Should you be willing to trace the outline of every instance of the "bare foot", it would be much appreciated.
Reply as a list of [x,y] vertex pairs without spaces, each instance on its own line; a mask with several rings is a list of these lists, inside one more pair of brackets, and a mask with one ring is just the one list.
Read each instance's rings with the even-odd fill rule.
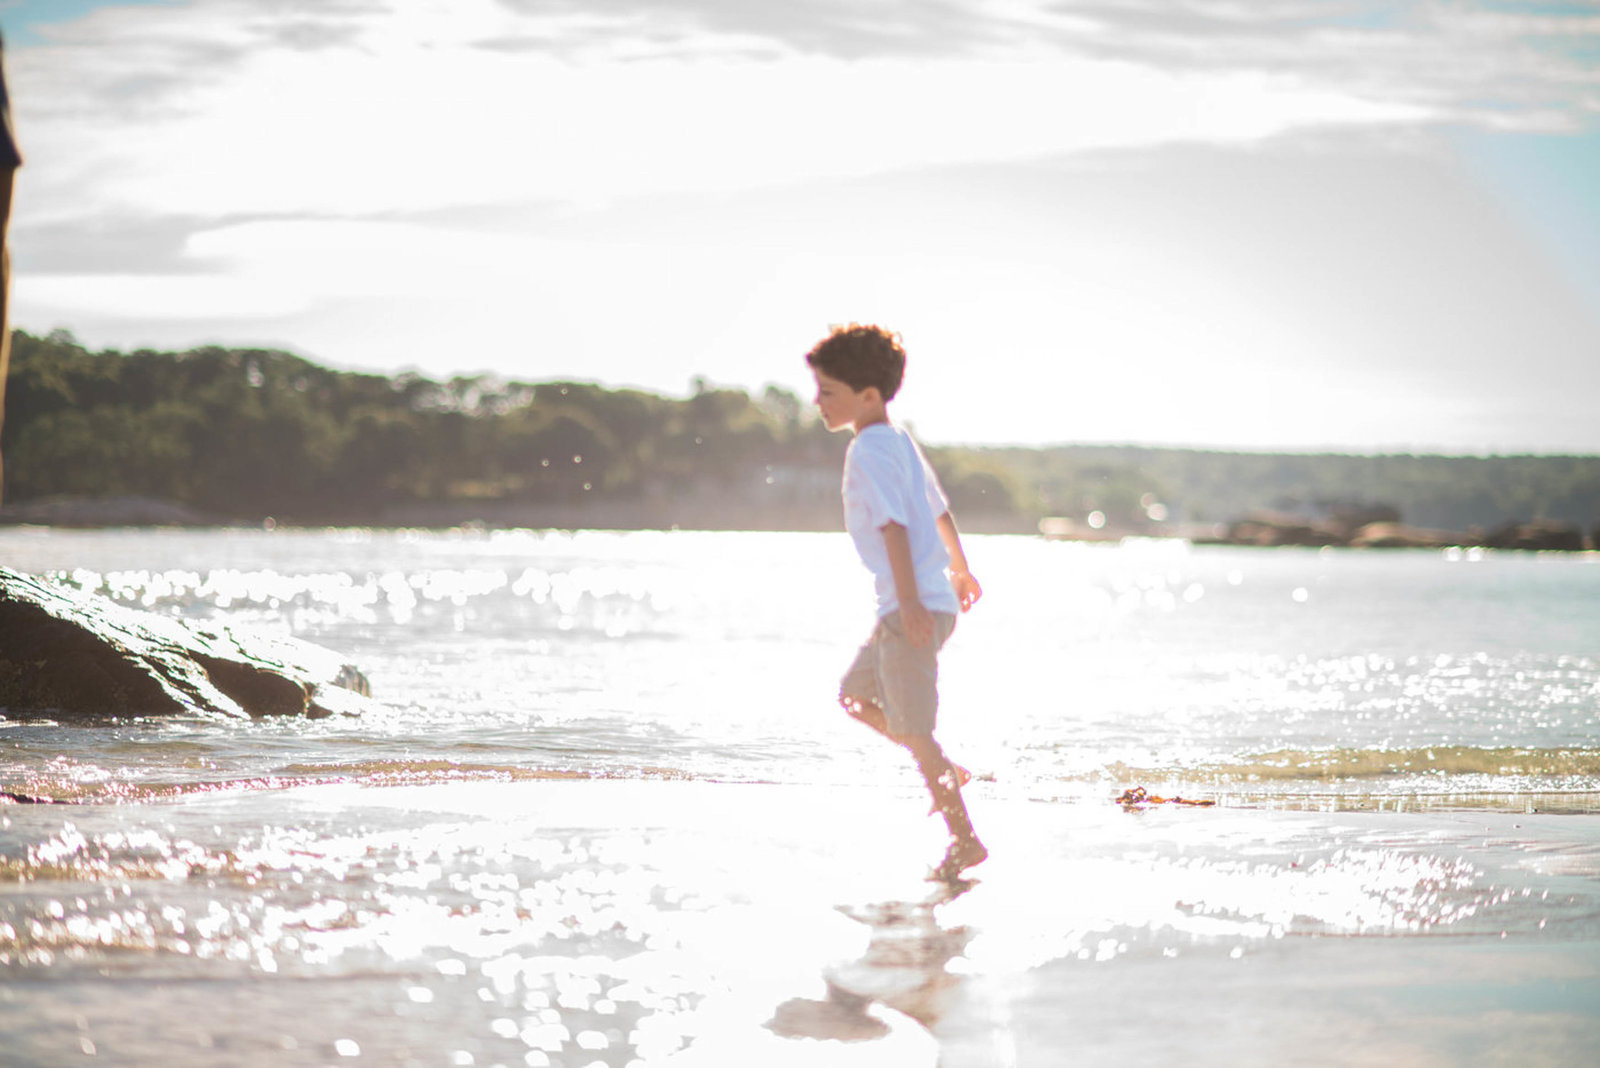
[[929,881],[949,881],[957,878],[962,872],[983,862],[989,856],[986,847],[975,838],[952,842],[942,862],[928,874]]

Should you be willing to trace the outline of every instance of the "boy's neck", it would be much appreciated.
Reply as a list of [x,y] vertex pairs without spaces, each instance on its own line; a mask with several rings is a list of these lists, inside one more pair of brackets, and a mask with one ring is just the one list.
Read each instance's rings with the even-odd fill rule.
[[862,415],[853,425],[854,433],[858,435],[870,426],[879,425],[892,425],[886,407],[880,407]]

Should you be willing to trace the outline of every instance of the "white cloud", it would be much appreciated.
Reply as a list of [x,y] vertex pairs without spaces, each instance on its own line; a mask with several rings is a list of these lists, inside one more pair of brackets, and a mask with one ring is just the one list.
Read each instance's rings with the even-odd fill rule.
[[[669,190],[722,190],[944,163],[1027,158],[1118,145],[1259,138],[1308,125],[1418,121],[1428,114],[1415,104],[1374,99],[1289,75],[1207,70],[1178,71],[1024,49],[1020,55],[843,58],[797,52],[778,39],[753,58],[748,34],[659,44],[644,14],[587,19],[577,15],[519,16],[486,0],[311,9],[220,2],[101,11],[53,45],[17,57],[17,110],[39,171],[39,216],[108,204],[146,212],[362,212],[417,209],[437,204],[597,198]],[[514,32],[542,47],[499,52],[478,45]]]
[[276,286],[265,288],[252,285],[249,279],[224,274],[205,276],[169,276],[134,274],[78,274],[70,275],[23,275],[15,280],[15,301],[25,307],[31,320],[66,324],[88,319],[111,319],[185,322],[200,319],[282,316],[306,310],[309,302]]
[[[569,376],[676,389],[695,373],[751,386],[774,378],[804,389],[797,355],[829,321],[879,318],[905,331],[929,368],[904,403],[938,439],[1099,438],[1317,444],[1343,439],[1446,440],[1479,404],[1469,384],[1438,381],[1437,346],[1483,368],[1523,342],[1560,357],[1600,336],[1530,254],[1462,193],[1462,176],[1415,166],[1420,131],[1444,121],[1570,129],[1596,97],[1596,74],[1574,60],[1595,37],[1591,19],[1509,24],[1441,5],[1352,4],[982,0],[953,5],[799,0],[784,6],[701,0],[344,2],[197,0],[188,4],[103,9],[8,57],[27,162],[18,193],[16,321],[35,330],[66,324],[93,344],[280,343],[344,365]],[[975,351],[997,362],[993,379],[951,390]]]

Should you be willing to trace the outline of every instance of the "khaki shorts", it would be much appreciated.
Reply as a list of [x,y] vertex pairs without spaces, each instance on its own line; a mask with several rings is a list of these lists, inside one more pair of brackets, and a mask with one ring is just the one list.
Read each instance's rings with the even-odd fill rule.
[[935,726],[937,707],[937,653],[953,632],[957,616],[951,613],[933,612],[934,640],[921,648],[912,645],[905,635],[898,610],[879,620],[867,642],[863,645],[841,682],[840,695],[877,703],[883,709],[889,732],[896,737],[931,735]]

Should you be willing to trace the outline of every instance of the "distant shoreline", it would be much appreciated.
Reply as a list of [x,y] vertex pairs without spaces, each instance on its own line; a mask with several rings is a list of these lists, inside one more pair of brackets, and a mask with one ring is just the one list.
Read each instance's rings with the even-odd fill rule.
[[[269,516],[282,525],[451,526],[469,523],[555,528],[832,530],[840,527],[839,473],[847,438],[827,432],[803,397],[773,385],[757,395],[698,381],[687,398],[572,381],[523,382],[482,375],[444,380],[335,371],[280,351],[208,347],[184,352],[90,353],[67,334],[38,337],[16,331],[6,392],[6,522],[69,526],[262,524]],[[1363,535],[1384,545],[1452,542],[1504,533],[1507,547],[1575,547],[1600,538],[1600,456],[1440,456],[1218,451],[1130,445],[974,446],[922,443],[965,530],[1033,534],[1045,520],[1082,525],[1074,540],[1218,535],[1230,543],[1341,544],[1378,520],[1405,527]],[[1563,545],[1551,529],[1517,531],[1543,521],[1568,525]]]
[[[386,507],[374,515],[310,518],[229,518],[205,514],[172,501],[144,497],[64,498],[0,506],[0,528],[32,527],[85,530],[132,529],[311,529],[348,527],[391,530],[507,529],[624,531],[667,531],[838,532],[844,529],[835,509],[810,506],[779,507],[731,502],[601,501],[585,504],[444,503]],[[960,515],[961,528],[970,533],[1033,536],[1051,540],[1106,544],[1142,538],[1186,541],[1196,545],[1378,549],[1497,549],[1559,551],[1596,551],[1598,539],[1569,524],[1511,523],[1492,531],[1448,532],[1413,528],[1390,522],[1375,522],[1352,528],[1258,515],[1225,524],[1174,524],[1160,530],[1094,527],[1053,516],[1036,522],[1023,515],[979,513]]]

